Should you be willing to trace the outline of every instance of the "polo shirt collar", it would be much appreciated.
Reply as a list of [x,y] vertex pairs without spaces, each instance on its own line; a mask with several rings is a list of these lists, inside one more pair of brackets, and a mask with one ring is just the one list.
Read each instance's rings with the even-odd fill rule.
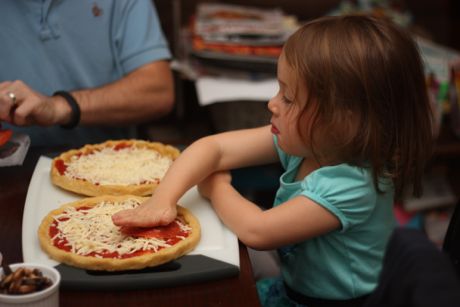
[[63,0],[41,0],[40,15],[40,39],[44,41],[44,40],[48,40],[53,38],[57,38],[59,35],[57,27],[52,24],[49,20],[50,12],[52,8],[54,3],[58,2]]

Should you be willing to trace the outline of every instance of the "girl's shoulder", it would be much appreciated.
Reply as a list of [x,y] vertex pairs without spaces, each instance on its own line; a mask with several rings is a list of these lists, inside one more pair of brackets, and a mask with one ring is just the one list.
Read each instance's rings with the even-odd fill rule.
[[301,183],[307,187],[318,189],[319,188],[337,190],[362,189],[372,189],[373,185],[373,180],[372,171],[370,168],[354,166],[349,164],[344,163],[335,165],[321,167],[315,170],[305,177]]
[[342,163],[340,164],[325,166],[321,167],[311,173],[310,175],[315,176],[329,176],[334,175],[334,177],[341,178],[346,177],[350,177],[362,180],[367,180],[372,179],[372,171],[371,167],[357,166],[346,163]]

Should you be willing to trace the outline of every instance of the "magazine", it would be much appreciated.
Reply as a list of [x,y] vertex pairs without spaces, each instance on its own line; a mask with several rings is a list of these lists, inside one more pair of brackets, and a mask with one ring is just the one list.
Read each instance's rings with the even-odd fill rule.
[[224,4],[212,4],[207,3],[198,5],[196,18],[194,26],[194,34],[201,37],[206,42],[243,44],[258,45],[275,45],[282,44],[290,33],[286,28],[285,16],[281,10],[276,8],[272,9],[263,9],[259,8]]

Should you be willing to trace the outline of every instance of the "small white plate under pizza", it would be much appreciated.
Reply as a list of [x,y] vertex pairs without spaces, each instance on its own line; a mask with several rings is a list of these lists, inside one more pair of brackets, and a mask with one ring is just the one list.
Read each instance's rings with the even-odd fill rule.
[[239,271],[239,254],[237,237],[221,223],[208,201],[201,197],[195,187],[188,191],[179,201],[179,205],[192,214],[199,222],[201,230],[199,241],[195,248],[179,258],[157,266],[142,269],[109,271],[105,270],[87,270],[65,264],[52,258],[41,248],[37,232],[44,218],[51,212],[60,208],[63,204],[80,202],[88,196],[78,195],[75,191],[65,190],[52,183],[50,179],[50,172],[56,159],[41,156],[34,171],[29,187],[23,217],[22,245],[24,261],[56,266],[62,276],[62,287],[70,289],[88,290],[93,289],[101,290],[110,289],[137,289],[170,286],[223,278],[237,275]]

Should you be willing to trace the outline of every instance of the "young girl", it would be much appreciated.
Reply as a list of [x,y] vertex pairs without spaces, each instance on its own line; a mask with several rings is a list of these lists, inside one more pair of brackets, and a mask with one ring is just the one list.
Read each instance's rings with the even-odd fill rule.
[[[152,197],[137,209],[120,212],[112,217],[115,225],[136,226],[150,226],[168,224],[176,215],[176,202],[187,190],[197,184],[202,195],[210,200],[219,217],[246,245],[258,250],[277,249],[281,263],[282,277],[258,282],[261,303],[266,306],[294,306],[302,304],[310,306],[360,306],[376,286],[387,241],[395,225],[392,210],[393,201],[409,188],[417,196],[421,191],[421,177],[432,144],[431,117],[420,56],[410,36],[388,21],[364,16],[344,16],[340,17],[326,17],[307,23],[289,38],[278,61],[279,92],[267,103],[272,115],[270,125],[259,128],[229,132],[202,138],[187,148],[172,166]],[[230,169],[270,163],[280,161],[285,170],[272,208],[264,211],[258,206],[240,195],[231,185]]]

